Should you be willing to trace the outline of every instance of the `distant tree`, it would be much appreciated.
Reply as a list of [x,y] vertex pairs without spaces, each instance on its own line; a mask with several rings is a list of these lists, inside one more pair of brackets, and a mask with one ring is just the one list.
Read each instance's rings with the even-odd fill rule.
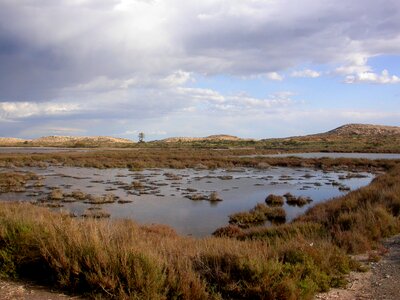
[[139,142],[142,143],[144,142],[145,134],[142,132],[141,131],[138,135]]

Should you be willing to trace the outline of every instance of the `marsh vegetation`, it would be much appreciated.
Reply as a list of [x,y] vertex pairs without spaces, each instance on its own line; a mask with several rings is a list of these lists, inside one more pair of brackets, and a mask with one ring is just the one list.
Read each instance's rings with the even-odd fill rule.
[[[269,158],[244,158],[238,156],[255,153],[248,150],[230,150],[218,151],[203,149],[152,149],[59,154],[0,154],[0,164],[3,169],[0,180],[4,196],[17,190],[13,197],[35,192],[48,203],[80,206],[83,218],[73,218],[70,213],[57,212],[26,202],[0,202],[0,275],[12,278],[29,278],[73,293],[84,294],[90,297],[118,299],[227,299],[238,298],[261,299],[311,299],[314,293],[345,284],[345,275],[351,270],[360,270],[360,266],[347,255],[370,250],[379,245],[380,239],[400,232],[400,165],[394,160]],[[229,202],[228,191],[218,190],[213,187],[212,181],[231,186],[231,195],[237,192],[235,180],[237,176],[246,177],[249,168],[266,182],[249,178],[242,179],[251,183],[245,193],[250,189],[262,191],[246,208],[236,208],[213,235],[202,238],[184,237],[165,225],[141,225],[131,220],[112,218],[104,219],[108,213],[104,208],[123,207],[123,210],[139,201],[128,197],[152,197],[168,206],[168,198],[155,196],[165,189],[173,187],[175,193],[208,195],[208,200],[196,201],[182,198],[179,202],[218,208]],[[93,189],[107,181],[103,178],[86,178],[78,174],[66,174],[65,170],[86,171],[89,166],[92,173],[111,172],[113,178],[106,188],[116,189],[93,194]],[[368,180],[355,175],[366,171],[378,174],[369,185],[346,193],[338,189],[349,180]],[[301,208],[300,196],[313,198],[312,208],[288,223],[278,224],[285,216],[288,221],[287,207],[304,210],[308,204]],[[338,193],[334,199],[322,203],[309,191],[330,188]],[[292,185],[296,180],[303,182],[299,191],[273,190],[283,184]],[[292,167],[297,173],[278,173],[268,179],[268,172],[276,172],[277,167]],[[177,182],[188,181],[211,186],[206,194],[201,186],[178,186]],[[284,205],[278,200],[264,202],[269,194],[284,196]],[[163,178],[162,183],[145,176],[149,173],[156,173]],[[271,222],[270,226],[254,226],[257,220]],[[189,167],[199,174],[185,177]],[[320,172],[322,181],[318,184],[314,172]],[[119,170],[106,168],[125,168],[128,178]],[[49,174],[49,170],[57,170],[58,176]],[[74,181],[81,182],[86,186],[75,186]],[[118,201],[133,200],[119,206]],[[31,168],[38,175],[28,175]],[[213,197],[224,201],[210,201]],[[197,182],[194,177],[205,177]]]

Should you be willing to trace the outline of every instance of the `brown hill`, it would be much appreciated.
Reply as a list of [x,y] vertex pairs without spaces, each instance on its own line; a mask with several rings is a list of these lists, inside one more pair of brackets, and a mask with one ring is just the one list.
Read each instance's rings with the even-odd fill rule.
[[61,145],[80,144],[91,145],[91,144],[95,145],[114,144],[128,144],[134,142],[128,139],[119,138],[104,136],[91,136],[93,137],[87,136],[83,137],[65,136],[47,136],[45,137],[41,137],[33,140],[28,144],[35,146],[35,145],[46,146],[57,146]]
[[27,140],[17,138],[1,137],[0,138],[0,145],[6,145],[4,146],[15,145],[22,144]]
[[79,142],[87,142],[100,143],[104,142],[109,143],[132,143],[132,141],[128,139],[119,138],[104,136],[94,136],[90,137],[90,136],[85,137],[63,136],[45,136],[47,137],[42,137],[32,140],[32,143],[46,144],[49,143],[58,143]]
[[229,135],[219,134],[221,135],[212,135],[205,137],[177,137],[167,138],[160,141],[162,142],[171,143],[180,142],[184,142],[203,141],[239,141],[244,140],[240,138],[235,136]]
[[394,126],[373,125],[369,124],[348,124],[339,127],[330,131],[322,134],[325,135],[329,135],[348,136],[352,136],[356,135],[361,136],[375,136],[382,135],[386,136],[391,135],[400,135],[400,127]]

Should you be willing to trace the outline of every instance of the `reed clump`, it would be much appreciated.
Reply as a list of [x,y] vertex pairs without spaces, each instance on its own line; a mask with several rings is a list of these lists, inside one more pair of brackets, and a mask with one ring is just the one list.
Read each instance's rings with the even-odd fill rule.
[[302,196],[297,197],[291,194],[292,193],[287,193],[283,196],[286,198],[286,203],[291,206],[297,206],[301,207],[312,202],[313,201],[310,197]]
[[254,208],[247,212],[241,212],[233,214],[229,216],[229,223],[238,226],[242,228],[247,228],[252,226],[263,225],[266,221],[270,221],[273,223],[284,223],[286,220],[286,213],[284,209],[280,207],[270,207],[262,203],[258,203]]
[[282,206],[284,203],[284,199],[283,197],[278,195],[270,194],[270,196],[269,194],[265,200],[266,203],[271,206]]
[[21,192],[25,191],[25,187],[29,180],[30,181],[37,181],[36,183],[41,179],[39,176],[33,173],[29,172],[1,172],[0,175],[0,193],[17,192]]

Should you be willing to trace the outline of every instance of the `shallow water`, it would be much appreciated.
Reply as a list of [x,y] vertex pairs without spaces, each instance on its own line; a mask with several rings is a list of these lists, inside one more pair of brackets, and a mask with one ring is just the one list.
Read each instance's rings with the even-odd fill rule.
[[[50,167],[46,169],[30,168],[19,169],[25,171],[32,171],[45,177],[44,181],[45,187],[39,188],[31,187],[22,193],[10,193],[0,194],[0,200],[34,200],[45,197],[52,187],[60,187],[67,193],[78,190],[95,195],[102,195],[106,193],[112,193],[124,200],[131,200],[133,203],[119,204],[101,204],[102,208],[111,214],[111,218],[125,218],[132,219],[140,223],[150,224],[154,223],[171,225],[178,233],[199,236],[210,235],[217,228],[228,224],[230,214],[251,209],[258,203],[262,203],[269,194],[282,195],[289,192],[296,196],[309,196],[314,200],[311,204],[300,207],[284,206],[289,221],[306,211],[312,205],[346,193],[331,183],[339,183],[349,187],[353,190],[369,184],[373,177],[371,173],[357,173],[363,178],[345,178],[348,172],[328,172],[303,168],[296,169],[276,167],[265,170],[247,169],[226,170],[160,169],[154,169],[137,172],[133,172],[126,169],[108,169],[102,170],[91,168],[61,167]],[[188,194],[203,194],[208,195],[215,190],[224,201],[218,202],[212,202],[205,200],[195,201],[184,197]],[[94,205],[79,202],[63,203],[63,208],[79,216],[89,207]],[[154,189],[153,194],[139,194],[135,191],[125,189],[133,181],[138,181]],[[186,188],[197,190],[189,193]],[[40,194],[32,197],[32,192]]]
[[330,152],[332,153],[324,152],[315,152],[311,153],[291,153],[275,154],[257,155],[241,156],[244,157],[290,157],[311,158],[350,158],[373,159],[400,159],[400,153],[346,153]]

